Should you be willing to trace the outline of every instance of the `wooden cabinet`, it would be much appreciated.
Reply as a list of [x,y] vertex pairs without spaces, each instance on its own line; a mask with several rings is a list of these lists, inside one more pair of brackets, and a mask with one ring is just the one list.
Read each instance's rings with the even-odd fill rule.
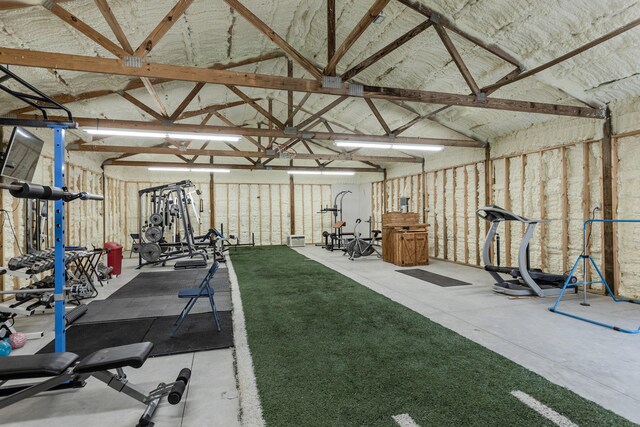
[[383,257],[384,261],[400,266],[428,265],[428,237],[427,224],[418,223],[418,213],[394,213],[383,214],[382,221],[382,241]]

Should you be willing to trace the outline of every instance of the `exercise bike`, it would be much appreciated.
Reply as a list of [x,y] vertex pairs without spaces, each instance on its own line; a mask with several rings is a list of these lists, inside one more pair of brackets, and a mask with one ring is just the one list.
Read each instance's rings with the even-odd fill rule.
[[[491,223],[491,227],[486,237],[483,252],[484,269],[497,281],[492,287],[495,292],[513,296],[529,296],[536,295],[541,297],[560,294],[567,279],[572,284],[577,282],[576,277],[563,274],[555,274],[544,272],[539,269],[531,269],[530,262],[529,244],[538,224],[547,222],[543,220],[531,220],[497,206],[492,205],[479,208],[476,213],[479,217]],[[498,232],[498,228],[501,222],[514,221],[525,224],[526,228],[519,250],[517,266],[500,266],[500,238]],[[495,266],[493,263],[490,254],[494,239],[496,242],[496,249]],[[500,274],[509,274],[513,279],[506,280]]]
[[355,221],[356,225],[354,227],[353,238],[345,242],[344,255],[349,255],[350,260],[361,257],[369,256],[375,253],[379,259],[381,257],[381,253],[377,250],[373,244],[377,239],[379,233],[378,229],[373,231],[373,236],[369,241],[362,239],[360,234],[357,230],[360,223],[362,222],[360,218]]

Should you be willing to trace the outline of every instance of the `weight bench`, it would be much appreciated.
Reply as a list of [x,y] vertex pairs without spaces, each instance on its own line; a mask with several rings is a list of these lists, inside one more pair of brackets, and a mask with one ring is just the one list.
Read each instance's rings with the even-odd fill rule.
[[[84,387],[86,379],[93,376],[118,392],[122,392],[146,405],[146,408],[138,423],[138,427],[150,427],[154,424],[151,419],[162,398],[167,395],[169,403],[174,405],[180,402],[192,372],[186,368],[181,370],[175,382],[168,384],[160,383],[157,388],[147,394],[128,381],[123,369],[126,367],[139,368],[145,363],[154,345],[149,342],[139,343],[102,349],[80,360],[79,355],[67,352],[5,357],[0,365],[0,392],[7,397],[0,399],[0,410],[39,393],[56,389]],[[3,387],[7,381],[28,379],[49,378],[42,382],[11,387]]]

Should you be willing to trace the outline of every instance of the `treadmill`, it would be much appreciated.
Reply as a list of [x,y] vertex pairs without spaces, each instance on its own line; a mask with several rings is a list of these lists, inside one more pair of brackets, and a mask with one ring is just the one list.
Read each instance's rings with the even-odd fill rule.
[[[495,292],[513,296],[531,296],[536,295],[542,297],[560,294],[563,286],[568,279],[570,284],[575,284],[578,280],[573,276],[569,279],[569,275],[546,273],[539,269],[531,269],[530,264],[529,244],[538,224],[548,222],[544,220],[531,220],[495,205],[480,207],[475,213],[481,218],[491,223],[491,227],[486,237],[483,252],[484,269],[497,281],[492,287]],[[507,221],[513,221],[525,224],[526,228],[518,253],[518,266],[500,266],[500,242],[498,232],[500,224]],[[496,266],[492,263],[490,252],[495,238],[497,243],[496,258]],[[506,280],[501,274],[511,275],[512,279]]]

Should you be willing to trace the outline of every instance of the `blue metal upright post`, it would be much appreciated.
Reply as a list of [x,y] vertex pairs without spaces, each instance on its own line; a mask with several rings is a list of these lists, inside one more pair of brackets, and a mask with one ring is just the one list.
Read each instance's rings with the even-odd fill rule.
[[[65,267],[64,263],[65,251],[65,209],[63,200],[56,200],[54,204],[55,218],[55,229],[54,233],[55,245],[55,284],[54,299],[55,321],[55,352],[64,352],[66,348],[65,331],[65,297],[64,293],[65,281]],[[64,143],[65,131],[63,127],[54,127],[54,186],[60,188],[65,187],[65,147]]]

